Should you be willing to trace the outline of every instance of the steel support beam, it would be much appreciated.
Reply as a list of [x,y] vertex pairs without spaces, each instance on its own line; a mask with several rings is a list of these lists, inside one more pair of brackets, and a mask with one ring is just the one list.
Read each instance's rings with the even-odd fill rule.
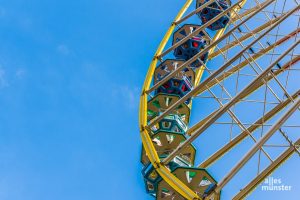
[[219,14],[206,23],[201,26],[185,37],[173,45],[165,51],[158,55],[158,58],[161,58],[169,53],[179,46],[183,44],[189,39],[197,35],[198,32],[205,30],[205,28],[206,28],[218,20],[222,17],[226,15],[231,11],[233,10],[238,6],[244,2],[246,0],[241,0],[239,1],[230,7],[223,11]]
[[[205,80],[197,86],[186,95],[179,100],[171,106],[159,116],[152,120],[148,126],[151,127],[155,124],[157,123],[173,110],[183,103],[189,98],[190,98],[196,94],[202,89],[205,88],[208,83],[219,75],[237,59],[248,49],[254,44],[262,38],[269,32],[272,30],[284,20],[287,18],[293,13],[300,8],[300,5],[293,9],[289,12],[282,18],[270,27],[265,33],[261,35],[245,48],[222,66],[210,76]],[[174,72],[177,70],[173,71]]]
[[181,24],[181,23],[189,18],[195,14],[197,14],[197,13],[202,11],[205,7],[209,6],[211,3],[215,2],[215,0],[211,0],[207,2],[191,12],[177,21],[174,22],[176,26],[177,25]]
[[299,44],[299,40],[295,43],[287,50],[264,71],[254,80],[239,93],[229,102],[225,105],[214,115],[205,123],[198,129],[196,130],[194,134],[183,143],[180,145],[166,158],[163,161],[164,165],[165,164],[172,160],[176,155],[176,154],[186,147],[189,144],[197,138],[199,134],[203,132],[211,125],[222,115],[232,106],[238,102],[239,102],[239,100],[244,98],[249,95],[249,94],[252,90],[253,86],[254,87],[261,82],[262,82],[262,79],[266,77],[273,67],[274,66],[291,51]]
[[[220,109],[216,110],[210,114],[205,118],[190,128],[188,129],[187,134],[191,136],[194,132],[196,130],[199,128],[213,116],[213,115]],[[283,72],[291,67],[291,66],[300,61],[300,56],[298,56],[294,58],[289,62],[282,66],[282,68],[273,72],[274,76],[277,76]],[[218,80],[220,82],[222,80],[221,77],[223,76],[220,76],[217,81],[210,82],[213,84],[208,84],[207,88],[210,89],[213,85],[217,84]],[[261,82],[261,83],[256,85],[256,86],[252,88],[252,92],[251,93],[255,91],[260,88],[263,84],[265,82]],[[268,81],[274,78],[273,76],[269,76],[266,78]],[[219,80],[220,77],[221,80]]]
[[253,37],[253,34],[256,34],[262,31],[267,28],[274,23],[279,20],[282,16],[279,17],[274,19],[273,19],[260,26],[256,28],[252,31],[244,35],[237,40],[235,40],[228,44],[222,48],[216,51],[209,55],[208,59],[212,59],[220,54],[222,53],[220,52],[224,52],[232,48],[237,45],[239,45],[239,43],[244,41],[250,38],[251,37]]
[[250,57],[249,60],[246,60],[233,67],[226,72],[214,79],[208,83],[207,82],[206,88],[202,88],[202,90],[199,90],[198,94],[200,94],[209,88],[213,87],[213,86],[229,77],[233,74],[240,70],[244,67],[248,65],[250,59],[250,61],[254,62],[253,61],[258,59],[264,55],[266,53],[270,51],[276,47],[282,44],[288,40],[289,39],[296,35],[300,32],[300,29],[296,29],[298,30],[294,31],[288,35],[271,45],[255,54],[254,56]]
[[[162,85],[164,83],[170,79],[179,72],[192,63],[197,59],[214,47],[219,43],[229,36],[232,32],[245,23],[249,20],[260,11],[268,5],[269,5],[275,1],[273,0],[269,0],[267,5],[266,5],[255,12],[241,22],[215,41],[214,41],[200,52],[190,59],[184,63],[175,70],[173,71],[167,76],[164,79],[157,83],[152,87],[148,90],[146,91],[148,94],[152,92]],[[189,34],[186,38],[188,38],[186,40],[193,36],[192,34],[196,34],[197,31],[202,29],[196,29],[193,33]],[[176,43],[177,44],[184,40],[184,39]],[[257,41],[258,41],[258,39],[254,40]],[[204,26],[204,25],[200,27],[200,28]],[[275,27],[274,25],[273,29]],[[250,47],[249,45],[248,49]]]
[[[247,132],[247,131],[244,131],[241,133],[236,137],[228,143],[221,148],[219,150],[198,166],[200,168],[206,168],[208,167],[216,161],[223,156],[234,147],[240,143],[242,141],[249,136]],[[285,108],[292,102],[289,98],[287,99],[276,106],[262,117],[255,122],[254,123],[254,124],[247,128],[248,131],[248,132],[252,133],[264,124],[264,123],[268,121]],[[300,90],[297,91],[297,92],[292,95],[292,97],[295,101],[300,95]]]
[[[263,1],[265,2],[259,4],[254,7],[247,10],[245,12],[241,13],[240,17],[244,17],[254,12],[258,9],[262,7],[266,4],[267,4],[267,1]],[[233,16],[232,21],[236,21],[240,18],[238,17],[234,17]]]
[[[286,150],[276,159],[275,159],[273,163],[271,164],[257,176],[245,187],[237,194],[233,198],[233,200],[238,200],[243,199],[251,192],[266,178],[276,170],[282,164],[290,158],[295,152],[294,148],[291,146]],[[300,143],[300,138],[295,144],[295,145],[299,145]]]
[[[177,25],[181,24],[181,23],[191,17],[199,12],[201,12],[203,9],[204,8],[211,4],[211,3],[215,2],[215,0],[211,0],[207,2],[191,12],[175,23]],[[267,1],[264,2],[252,8],[247,10],[244,12],[240,14],[239,13],[239,17],[235,16],[231,19],[231,23],[232,23],[250,14],[254,12],[267,2]]]
[[[145,91],[149,89],[155,68],[158,60],[157,57],[163,50],[174,30],[176,26],[175,23],[172,23],[165,35],[158,48],[151,63],[147,73],[142,92],[140,99],[139,117],[140,131],[141,136],[144,147],[147,155],[150,161],[156,169],[160,175],[165,181],[185,198],[188,199],[196,199],[196,200],[200,199],[197,194],[196,194],[189,188],[180,180],[170,173],[167,167],[161,164],[161,163],[151,139],[145,127],[147,124],[147,106],[148,96]],[[191,0],[187,0],[177,15],[174,21],[175,22],[181,18],[193,1]]]
[[215,190],[216,193],[219,193],[224,186],[236,175],[239,171],[253,156],[265,143],[290,117],[298,108],[300,105],[300,99],[293,103],[292,105],[284,115],[274,124],[271,128],[246,154],[232,169],[224,178],[220,181]]

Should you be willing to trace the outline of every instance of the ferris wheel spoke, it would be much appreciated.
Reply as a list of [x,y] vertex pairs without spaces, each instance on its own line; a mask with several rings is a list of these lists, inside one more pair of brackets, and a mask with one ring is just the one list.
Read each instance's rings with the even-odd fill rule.
[[[248,59],[244,61],[233,67],[208,83],[207,82],[206,88],[204,88],[198,92],[197,96],[202,93],[206,90],[213,87],[214,86],[220,82],[224,81],[232,75],[239,71],[240,70],[244,67],[248,65],[250,61]],[[265,55],[265,53],[282,44],[292,37],[293,35],[297,34],[300,30],[300,29],[297,29],[297,30],[285,37],[278,41],[274,44],[259,52],[252,57],[251,58],[250,60],[255,60],[259,58],[264,55]],[[299,56],[298,56],[294,58],[280,69],[275,71],[274,74],[276,76],[288,69],[289,69],[290,66],[293,65],[299,61]]]
[[[237,59],[248,49],[265,35],[272,30],[293,13],[300,8],[300,6],[297,6],[297,7],[288,12],[284,17],[272,25],[266,32],[261,35],[247,46],[247,47],[242,50],[232,58],[228,61],[216,71],[212,74],[206,79],[192,90],[186,95],[184,96],[179,100],[171,106],[159,116],[150,122],[148,126],[151,127],[158,122],[165,116],[181,104],[183,103],[189,98],[197,94],[199,90],[206,87],[206,83],[207,84],[212,80],[222,73]],[[175,72],[176,70],[174,70],[174,71],[164,78],[164,81],[171,74]],[[197,57],[198,56],[194,56],[191,60],[195,57]],[[273,65],[275,65],[279,62],[278,60],[278,62]],[[177,70],[179,69],[181,67],[178,67]],[[162,82],[161,80],[158,84]],[[294,44],[298,44],[298,41],[297,43]]]
[[[293,97],[288,99],[278,105],[271,111],[267,114],[262,117],[261,119],[254,123],[254,126],[252,126],[247,129],[243,128],[246,132],[245,134],[245,132],[240,136],[247,136],[247,134],[251,136],[251,132],[252,132],[257,128],[258,128],[257,124],[262,124],[263,120],[267,121],[269,119],[286,106],[288,102],[289,103],[297,97],[298,97],[300,91],[298,91],[290,97]],[[192,135],[196,129],[202,126],[211,116],[217,112],[218,111],[215,111],[212,113],[207,117],[203,120],[202,120],[191,128],[188,132],[189,135]],[[293,64],[295,64],[295,62],[299,61],[300,57],[296,57],[283,66],[282,68],[273,74],[278,75],[284,71],[284,70],[289,68]],[[222,157],[223,153],[221,152],[226,152],[226,148],[227,150],[229,146],[231,149],[234,145],[238,144],[241,140],[238,137],[229,143],[227,147],[219,151],[215,157],[219,157],[217,155],[221,155]],[[262,82],[251,89],[253,90],[248,92],[250,93],[248,95],[255,91],[265,83]],[[265,78],[266,82],[270,81],[272,78],[272,76],[267,76],[267,78]],[[234,119],[238,125],[242,125],[242,123],[236,121],[238,120]],[[206,167],[207,163],[199,165],[202,167]],[[230,110],[231,114],[229,115],[235,115]],[[220,102],[216,97],[215,95],[215,99]],[[214,159],[210,159],[213,161],[214,163]],[[230,145],[235,144],[232,146]],[[241,137],[241,138],[245,139],[242,137]],[[209,160],[208,163],[210,162]]]
[[[147,192],[158,199],[172,199],[176,200],[191,199],[199,200],[210,199],[221,200],[220,192],[239,172],[257,152],[258,158],[257,176],[249,183],[239,183],[247,186],[237,194],[233,199],[241,199],[247,194],[291,155],[296,151],[299,155],[300,139],[295,142],[290,130],[299,128],[300,124],[295,123],[292,117],[297,108],[300,112],[300,89],[297,85],[297,78],[296,73],[300,72],[298,68],[294,67],[300,60],[300,55],[297,51],[299,43],[300,21],[296,24],[291,24],[287,30],[295,30],[289,33],[281,27],[287,25],[288,20],[300,17],[297,13],[300,7],[297,1],[291,6],[286,5],[287,0],[283,2],[276,0],[254,0],[250,2],[245,0],[236,0],[233,4],[228,0],[196,0],[196,8],[186,13],[191,6],[192,0],[187,0],[175,18],[158,47],[149,67],[140,99],[140,131],[143,144],[141,161],[144,166],[143,173]],[[199,165],[195,167],[196,145],[191,143],[204,133],[211,137],[219,132],[211,132],[212,128],[218,128],[223,127],[222,131],[230,133],[230,140],[226,141]],[[233,149],[241,142],[253,144],[252,148],[236,163],[230,172],[219,182],[205,169],[213,164],[217,165],[218,160]],[[192,112],[198,106],[194,106],[195,96],[200,101],[209,101],[213,103],[203,110],[201,119],[188,129]],[[191,21],[195,17],[200,18],[202,25]],[[251,112],[244,110],[244,104],[252,108]],[[273,122],[274,117],[280,117],[279,121]],[[283,46],[287,42],[292,46]],[[282,116],[278,115],[288,109]],[[206,73],[206,78],[200,81]],[[173,34],[173,40],[169,40]]]
[[[215,47],[216,45],[228,37],[234,30],[238,29],[241,25],[245,23],[258,13],[264,8],[274,2],[276,0],[269,0],[267,4],[263,6],[258,10],[253,13],[237,25],[236,25],[229,31],[223,35],[215,41],[214,41],[197,54],[173,71],[167,76],[162,80],[151,87],[149,90],[145,91],[148,94],[152,92],[162,85],[164,83],[170,79],[174,76],[185,67],[189,65],[195,61],[195,60],[204,55],[204,53]],[[186,37],[186,40],[193,36],[198,32],[201,31],[203,26],[200,27]],[[275,24],[277,25],[280,23],[275,23],[270,27],[268,32],[269,32],[273,29]],[[296,11],[296,8],[293,12],[283,17],[285,19],[289,16]],[[179,44],[179,42],[184,41],[184,38],[177,43],[175,44]],[[255,40],[255,42],[253,42],[253,44],[258,41],[259,40]],[[253,45],[249,45],[249,49],[251,46]],[[170,49],[171,52],[174,49]],[[263,37],[261,35],[260,39]],[[278,20],[281,22],[283,21]],[[243,50],[246,51],[247,49]],[[241,2],[243,1],[238,1]],[[162,56],[157,56],[160,57]]]
[[[206,160],[199,165],[200,168],[204,168],[208,167],[215,162],[233,148],[249,136],[248,131],[251,134],[267,122],[277,114],[285,108],[292,102],[290,99],[286,99],[286,100],[282,102],[276,106],[259,119],[255,121],[252,125],[247,128],[247,131],[242,132],[232,140],[221,148]],[[292,97],[295,101],[300,95],[300,90],[299,90],[293,94]]]
[[232,48],[239,44],[239,42],[242,42],[248,39],[253,36],[253,33],[257,34],[258,33],[269,27],[271,25],[280,19],[283,16],[281,16],[274,19],[272,19],[264,24],[255,29],[251,32],[244,35],[238,39],[239,41],[234,40],[234,41],[229,44],[228,44],[219,50],[216,51],[209,55],[209,59],[212,59],[217,56],[223,52],[227,51]]
[[245,17],[251,14],[260,8],[264,6],[269,2],[267,1],[265,1],[261,3],[258,2],[257,5],[251,8],[246,10],[246,11],[241,13],[239,18],[238,16],[232,18],[232,20],[233,22],[239,20],[240,17]]
[[220,182],[216,188],[215,190],[218,194],[222,188],[235,176],[238,172],[247,162],[262,146],[289,118],[297,109],[300,105],[300,99],[293,103],[293,104],[285,114],[278,120],[266,134],[252,147],[248,152],[232,169]]
[[186,141],[176,148],[176,150],[169,154],[169,156],[163,160],[164,163],[168,163],[174,156],[184,148],[198,137],[198,135],[204,131],[222,115],[232,106],[241,99],[249,95],[250,92],[252,92],[252,88],[254,87],[262,81],[262,79],[266,77],[270,71],[286,54],[292,50],[298,45],[300,41],[298,41],[294,44],[287,50],[273,63],[262,73],[253,81],[229,102],[223,107],[213,116],[205,123],[191,135],[191,137],[186,140]]
[[[293,147],[291,146],[286,150],[276,159],[275,159],[273,163],[271,164],[265,169],[257,176],[250,182],[237,194],[233,197],[233,200],[238,200],[242,199],[247,196],[250,192],[254,190],[257,186],[258,185],[281,165],[290,158],[295,151]],[[295,144],[295,145],[299,145],[300,143],[300,139],[298,139]]]
[[[229,14],[227,13],[233,10],[240,4],[244,2],[246,0],[241,0],[239,1],[213,18],[213,19],[204,24],[191,33],[190,33],[185,37],[163,52],[159,55],[156,57],[161,58],[163,57],[184,43],[191,38],[195,36],[196,36],[197,33],[202,31],[209,26],[218,20],[222,17]],[[270,0],[273,1],[275,0]]]
[[206,7],[212,3],[216,1],[215,0],[211,0],[207,2],[191,12],[185,16],[178,20],[173,23],[176,25],[178,25],[187,20],[187,19],[200,12]]
[[[254,142],[257,142],[255,138],[252,136],[250,131],[245,127],[241,121],[231,109],[229,109],[225,112],[227,112],[231,118],[238,126],[241,130],[246,132],[251,138]],[[263,152],[270,161],[273,162],[273,161],[270,155],[261,147],[262,152]],[[219,101],[210,89],[209,90],[209,91],[217,100],[221,107],[223,107],[224,106],[220,100]]]

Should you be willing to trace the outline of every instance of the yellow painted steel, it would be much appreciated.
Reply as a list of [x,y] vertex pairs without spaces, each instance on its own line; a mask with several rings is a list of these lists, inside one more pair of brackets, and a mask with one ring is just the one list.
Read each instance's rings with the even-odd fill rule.
[[[141,136],[144,147],[147,155],[150,161],[156,169],[160,175],[170,186],[184,197],[184,198],[192,200],[201,200],[201,198],[181,181],[172,174],[167,167],[162,164],[161,163],[148,132],[148,130],[144,128],[147,126],[147,101],[148,96],[146,92],[150,87],[152,78],[157,64],[158,59],[157,56],[161,54],[173,32],[176,26],[175,22],[181,19],[183,15],[189,7],[194,0],[187,0],[186,2],[179,12],[171,26],[169,28],[159,46],[151,63],[147,73],[142,92],[140,99],[139,115],[140,131]],[[196,79],[195,84],[199,83],[204,71],[204,66],[196,72]],[[214,41],[221,37],[225,31],[225,29],[221,29],[223,30],[218,31],[213,40]],[[246,0],[239,6],[241,7],[245,4],[247,0]],[[208,52],[210,53],[214,52],[214,47]],[[237,12],[240,11],[238,7],[234,10]],[[232,16],[235,16],[235,13],[233,11]]]
[[[143,144],[147,155],[150,161],[156,169],[160,175],[167,183],[184,197],[188,199],[201,199],[195,193],[177,178],[172,174],[170,172],[165,166],[160,163],[160,160],[147,130],[143,128],[147,125],[147,94],[144,92],[149,89],[153,75],[157,62],[157,57],[163,50],[174,30],[176,26],[175,23],[172,23],[160,44],[150,65],[144,84],[140,101],[140,110],[139,114],[140,126],[140,131]],[[174,21],[175,22],[179,20],[183,15],[191,4],[193,0],[187,0],[183,7],[179,12]]]

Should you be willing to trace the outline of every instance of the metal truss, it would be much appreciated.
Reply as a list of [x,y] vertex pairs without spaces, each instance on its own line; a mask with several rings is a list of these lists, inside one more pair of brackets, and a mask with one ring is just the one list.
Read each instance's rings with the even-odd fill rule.
[[[240,190],[233,198],[234,200],[243,199],[248,195],[268,176],[272,173],[294,153],[300,154],[299,150],[300,140],[299,130],[300,122],[292,119],[299,115],[300,107],[300,86],[295,85],[293,74],[300,72],[298,63],[300,59],[299,44],[300,20],[298,12],[300,8],[298,1],[288,1],[266,0],[261,3],[257,0],[248,1],[244,0],[237,0],[225,10],[220,6],[220,14],[202,25],[179,41],[169,47],[165,48],[174,30],[190,20],[212,3],[220,3],[216,0],[210,0],[199,7],[184,15],[194,1],[187,0],[166,33],[155,54],[149,68],[144,84],[140,100],[139,119],[141,136],[146,155],[153,166],[163,180],[185,199],[208,199],[220,196],[220,192],[240,171],[254,155],[258,155],[257,168],[257,175]],[[214,153],[199,164],[197,168],[207,168],[215,164],[224,156],[241,143],[250,140],[253,144],[247,152],[217,184],[206,198],[196,193],[171,172],[167,166],[176,156],[181,154],[191,143],[204,134],[209,134],[209,129],[218,126],[228,126],[227,131],[230,135],[230,141],[224,141],[224,145],[217,149]],[[189,137],[169,153],[165,158],[161,159],[156,152],[151,136],[153,132],[152,128],[181,105],[185,103],[189,98],[194,102],[204,100],[211,101],[214,106],[204,117],[190,127],[186,132]],[[148,121],[147,116],[147,101],[152,97],[154,92],[181,71],[191,65],[194,61],[199,61],[202,65],[196,72],[196,77],[193,88],[185,95],[165,109],[157,116]],[[153,84],[151,83],[155,69],[159,62],[163,62],[165,58],[169,57],[171,52],[195,36],[198,32],[203,32],[210,42],[205,48],[172,71],[161,80]],[[212,36],[206,29],[224,16],[231,17],[227,27],[218,31]],[[245,104],[253,107],[260,105],[260,116],[253,120],[240,107]],[[281,27],[291,19],[298,19],[297,24],[292,27],[289,32],[281,31]],[[286,143],[276,144],[268,144],[269,139],[277,136],[283,139]],[[199,58],[209,51],[208,59],[212,61],[219,60],[211,67],[209,62],[205,63]],[[284,150],[275,158],[270,153],[275,148]],[[290,2],[293,6],[287,11],[286,2]],[[281,10],[276,9],[280,1],[283,5]],[[206,78],[200,82],[203,73],[207,74]],[[295,130],[296,137],[291,137],[290,133]],[[268,163],[262,161],[263,154],[267,159]],[[238,129],[238,133],[233,133],[233,128]],[[234,83],[234,87],[229,87],[228,83]]]

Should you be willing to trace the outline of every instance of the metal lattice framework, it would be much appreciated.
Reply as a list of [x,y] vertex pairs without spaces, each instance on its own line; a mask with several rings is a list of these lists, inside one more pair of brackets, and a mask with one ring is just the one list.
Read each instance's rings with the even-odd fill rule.
[[[144,84],[140,100],[139,116],[140,132],[143,144],[142,159],[147,190],[158,199],[222,199],[221,190],[225,188],[250,161],[255,161],[255,172],[249,182],[239,186],[233,199],[243,199],[248,195],[267,177],[294,154],[300,156],[299,146],[300,142],[300,83],[299,79],[300,71],[298,62],[300,58],[299,44],[300,20],[298,11],[300,7],[297,0],[239,0],[235,1],[213,0],[187,0],[166,33],[155,54],[149,68]],[[181,48],[185,48],[197,38],[196,48],[200,44],[204,44],[201,50],[186,59],[177,60],[176,51]],[[223,174],[223,178],[217,180],[213,178],[214,172],[208,168],[214,165],[218,166],[221,159],[225,159],[226,155],[230,161],[227,166],[231,169]],[[211,154],[197,165],[195,156],[197,147],[209,146]],[[208,7],[212,13],[218,12],[205,22],[199,20],[198,13],[206,13]],[[214,25],[227,18],[229,22],[217,30],[211,30]],[[240,153],[238,159],[230,157],[230,152],[236,148]],[[197,138],[211,138],[205,144]],[[178,86],[171,91],[169,85]],[[175,38],[181,33],[180,40]],[[193,3],[198,4],[195,8]],[[150,178],[153,182],[146,180]]]

